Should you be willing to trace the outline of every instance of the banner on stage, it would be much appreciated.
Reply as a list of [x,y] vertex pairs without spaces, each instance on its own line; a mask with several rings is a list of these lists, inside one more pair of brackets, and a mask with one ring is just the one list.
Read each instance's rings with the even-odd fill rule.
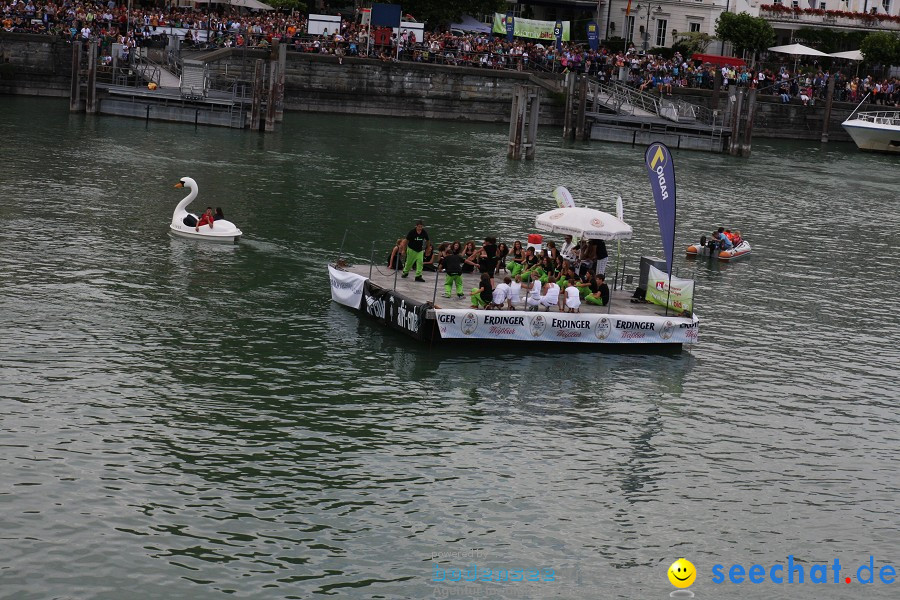
[[690,318],[583,313],[557,313],[514,311],[479,311],[463,309],[436,309],[435,313],[440,337],[444,339],[481,339],[527,341],[613,344],[618,343],[675,343],[692,344],[698,341],[699,320],[694,317]]
[[392,328],[403,332],[417,339],[430,339],[432,323],[425,320],[429,305],[416,302],[391,290],[381,288],[366,280],[364,288],[361,310],[368,315],[382,322]]
[[363,293],[363,289],[367,278],[357,274],[335,269],[329,265],[329,274],[330,278],[332,299],[336,302],[350,307],[355,309],[359,309]]
[[660,306],[666,306],[667,300],[669,308],[679,312],[686,311],[693,311],[693,302],[694,284],[693,280],[675,277],[671,277],[671,287],[666,273],[650,265],[646,295],[645,299]]

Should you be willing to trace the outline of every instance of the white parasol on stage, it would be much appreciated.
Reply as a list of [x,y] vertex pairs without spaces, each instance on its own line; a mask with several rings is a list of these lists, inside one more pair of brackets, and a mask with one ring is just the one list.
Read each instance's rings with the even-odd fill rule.
[[828,56],[837,58],[846,59],[856,61],[862,61],[864,58],[860,50],[851,50],[853,51],[848,51],[833,53]]
[[558,208],[538,215],[535,220],[535,226],[538,230],[564,234],[586,239],[619,240],[632,238],[632,227],[611,214],[592,209],[577,207],[569,207],[567,208]]

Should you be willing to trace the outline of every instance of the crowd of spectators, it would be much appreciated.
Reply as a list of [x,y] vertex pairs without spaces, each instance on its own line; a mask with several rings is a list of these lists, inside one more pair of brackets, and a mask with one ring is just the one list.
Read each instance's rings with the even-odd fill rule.
[[[641,52],[632,47],[620,52],[602,47],[595,51],[583,44],[565,43],[557,49],[554,43],[517,39],[510,42],[503,36],[454,32],[426,32],[421,40],[413,32],[404,30],[400,36],[392,33],[377,40],[389,42],[376,44],[377,33],[354,21],[342,20],[339,30],[316,36],[307,35],[306,18],[278,12],[253,12],[219,6],[210,12],[172,7],[127,9],[127,4],[114,0],[42,2],[31,0],[0,0],[0,24],[3,30],[53,34],[71,40],[99,39],[106,59],[114,42],[122,44],[125,59],[129,48],[165,41],[174,28],[185,46],[208,47],[269,47],[275,37],[285,41],[296,51],[345,56],[370,56],[386,61],[403,60],[485,68],[524,70],[552,73],[579,72],[603,81],[618,81],[641,90],[671,96],[676,88],[713,88],[718,74],[723,83],[758,88],[761,93],[779,96],[783,102],[799,102],[807,106],[825,97],[829,74],[816,63],[802,66],[794,73],[790,62],[767,64],[758,68],[721,66],[693,61],[676,52],[670,57]],[[838,73],[835,88],[836,99],[856,103],[868,94],[871,102],[887,105],[900,105],[900,80],[895,78],[845,77]]]

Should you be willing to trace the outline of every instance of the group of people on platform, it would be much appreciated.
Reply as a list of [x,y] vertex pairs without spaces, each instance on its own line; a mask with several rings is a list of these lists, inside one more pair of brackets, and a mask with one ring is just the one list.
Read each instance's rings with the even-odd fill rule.
[[[472,239],[463,244],[459,241],[444,242],[435,248],[422,221],[418,221],[413,229],[403,238],[398,238],[388,258],[388,268],[401,271],[401,278],[407,278],[415,268],[415,281],[424,282],[423,271],[443,272],[445,276],[443,297],[466,297],[462,274],[480,272],[479,285],[468,292],[472,308],[516,310],[518,304],[529,310],[558,308],[561,312],[579,312],[582,302],[600,306],[609,305],[610,291],[604,279],[609,256],[603,240],[583,240],[577,243],[567,234],[559,249],[554,241],[548,241],[546,246],[533,244],[525,246],[518,239],[510,246],[487,235],[479,248]],[[501,272],[505,277],[497,283]]]

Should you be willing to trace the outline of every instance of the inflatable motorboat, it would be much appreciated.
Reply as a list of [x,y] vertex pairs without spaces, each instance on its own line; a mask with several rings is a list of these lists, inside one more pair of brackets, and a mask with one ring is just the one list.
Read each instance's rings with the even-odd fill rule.
[[714,240],[708,240],[703,235],[699,243],[688,246],[686,252],[688,256],[697,256],[715,258],[722,260],[731,260],[751,254],[751,245],[745,240],[741,240],[739,244],[728,250],[721,249],[719,243]]
[[230,243],[237,243],[243,233],[231,222],[224,219],[215,220],[212,224],[205,224],[201,226],[197,226],[201,218],[194,214],[187,212],[187,206],[198,196],[198,187],[196,181],[189,177],[184,177],[173,187],[180,188],[185,187],[190,190],[189,194],[176,206],[170,226],[170,233],[187,238]]

